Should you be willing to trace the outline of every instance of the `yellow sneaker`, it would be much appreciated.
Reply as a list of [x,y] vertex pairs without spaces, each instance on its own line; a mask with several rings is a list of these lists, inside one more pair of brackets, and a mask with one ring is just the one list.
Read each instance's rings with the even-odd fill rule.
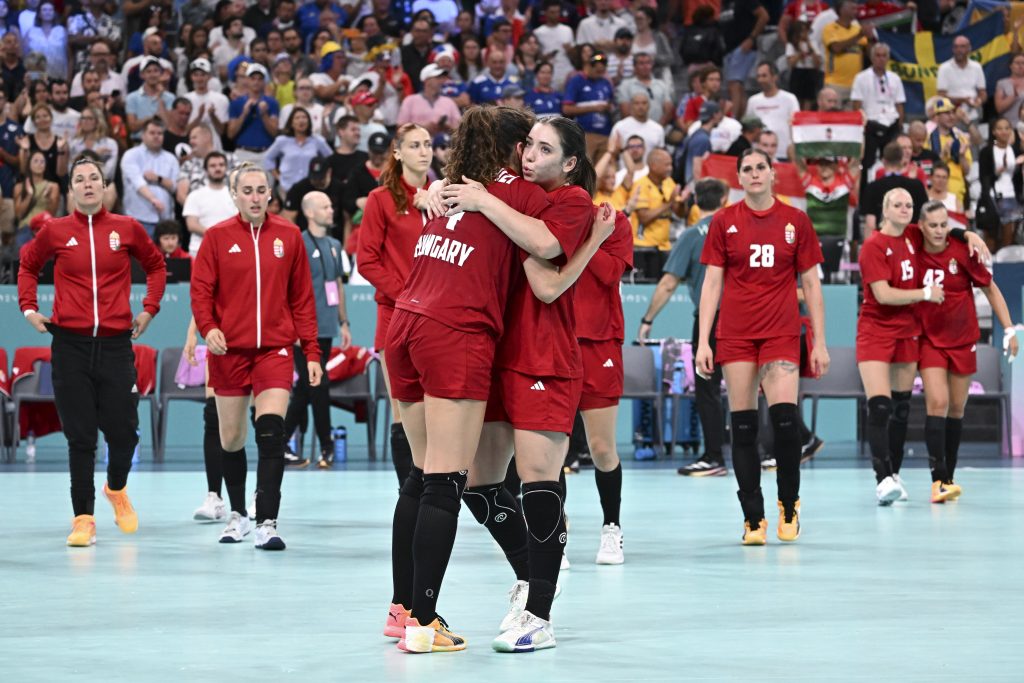
[[795,503],[792,514],[787,516],[783,503],[779,500],[777,503],[779,511],[779,520],[777,528],[777,537],[784,542],[794,542],[799,538],[800,532],[799,512],[800,508],[800,500]]
[[72,531],[67,538],[67,545],[73,547],[86,547],[95,544],[96,540],[95,531],[95,521],[93,515],[79,515],[74,518]]
[[946,482],[945,482],[944,486],[950,493],[946,501],[952,502],[956,501],[961,496],[962,492],[962,487],[956,484],[951,480]]
[[960,492],[959,487],[952,486],[941,481],[934,481],[931,490],[931,502],[934,504],[942,504],[959,496]]
[[450,631],[446,623],[438,616],[428,626],[420,626],[419,621],[410,616],[405,623],[405,636],[398,642],[397,647],[404,651],[412,653],[449,652],[464,650],[467,646],[466,640]]
[[766,545],[767,529],[767,524],[766,520],[762,518],[759,523],[757,528],[751,528],[749,522],[744,521],[744,533],[742,539],[742,545],[757,546]]
[[138,526],[138,518],[136,513],[126,492],[126,488],[118,491],[113,491],[108,488],[107,484],[104,484],[103,492],[113,507],[117,526],[125,533],[136,533]]

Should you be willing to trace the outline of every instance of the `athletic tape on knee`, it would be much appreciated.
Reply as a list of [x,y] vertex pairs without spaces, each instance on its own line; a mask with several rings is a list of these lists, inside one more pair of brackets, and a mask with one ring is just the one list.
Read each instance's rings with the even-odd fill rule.
[[421,468],[413,467],[402,486],[400,490],[400,495],[412,497],[418,500],[422,496],[424,483],[423,478],[423,472]]
[[541,481],[543,482],[524,483],[522,501],[524,515],[526,519],[529,534],[534,541],[541,544],[557,543],[564,546],[566,539],[564,529],[562,489],[558,481]]
[[906,392],[896,392],[892,392],[893,412],[892,419],[899,422],[907,422],[910,411],[910,401],[912,393],[908,391]]
[[875,396],[868,399],[868,423],[877,426],[886,426],[893,413],[893,404],[892,399],[888,396]]
[[423,492],[420,500],[422,505],[428,505],[445,510],[457,516],[461,506],[461,499],[466,486],[467,476],[467,471],[456,472],[424,474]]
[[758,427],[758,413],[756,410],[732,411],[731,416],[732,438],[734,446],[743,446],[756,447]]
[[255,439],[260,458],[283,459],[286,441],[284,417],[271,414],[263,414],[255,420]]

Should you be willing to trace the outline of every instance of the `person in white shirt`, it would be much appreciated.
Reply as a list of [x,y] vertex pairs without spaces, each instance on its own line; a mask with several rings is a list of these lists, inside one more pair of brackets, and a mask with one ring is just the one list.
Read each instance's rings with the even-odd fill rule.
[[650,100],[644,92],[637,92],[632,96],[630,104],[631,115],[618,121],[611,129],[610,138],[616,141],[616,147],[620,149],[624,147],[626,142],[630,137],[637,136],[644,140],[646,150],[664,147],[665,132],[663,126],[649,118]]
[[[108,96],[115,92],[119,92],[123,98],[127,93],[126,79],[120,74],[115,71],[111,70],[110,66],[115,58],[109,44],[104,40],[98,40],[90,46],[88,54],[89,62],[100,77],[100,93]],[[82,82],[84,70],[79,70],[72,80],[70,91],[70,97],[84,97],[85,91]]]
[[221,137],[224,133],[229,119],[229,101],[226,95],[211,86],[212,77],[212,64],[205,58],[196,58],[190,65],[189,75],[194,89],[183,96],[192,103],[192,111],[189,123],[197,120],[208,126],[213,133],[215,149],[221,149],[222,143]]
[[282,108],[279,120],[286,121],[288,120],[294,107],[298,106],[304,108],[310,116],[313,134],[322,136],[326,135],[323,127],[325,106],[315,100],[314,93],[314,87],[311,78],[299,78],[295,84],[295,92],[296,102],[287,104]]
[[904,104],[906,99],[902,80],[894,73],[885,69],[891,55],[888,44],[878,42],[870,50],[871,67],[858,73],[853,82],[851,94],[852,107],[855,111],[863,110],[865,118],[865,146],[862,166],[869,169],[874,162],[879,151],[901,131],[904,117]]
[[571,27],[561,23],[561,16],[562,4],[559,0],[545,0],[543,7],[543,24],[535,30],[534,34],[541,46],[541,53],[545,61],[551,62],[554,70],[553,82],[555,90],[562,91],[567,77],[573,72],[573,66],[569,59],[567,50],[573,46],[575,41]]
[[[52,115],[51,131],[58,136],[68,140],[75,136],[81,114],[68,106],[69,94],[68,84],[62,80],[52,80],[49,84],[50,103],[49,107]],[[31,134],[37,132],[33,121],[30,116],[24,123],[24,133]]]
[[766,129],[776,133],[778,137],[778,147],[775,158],[779,160],[785,159],[790,145],[792,115],[800,109],[799,100],[791,93],[778,88],[778,70],[774,63],[766,61],[757,66],[756,77],[761,92],[749,98],[746,110],[747,116],[756,116],[762,120]]
[[594,12],[580,21],[576,33],[576,44],[591,43],[597,49],[604,52],[611,52],[614,48],[614,40],[616,32],[621,28],[627,28],[625,21],[611,11],[613,4],[612,0],[594,0]]
[[982,106],[987,98],[986,81],[984,72],[981,64],[970,59],[971,43],[966,36],[958,36],[954,38],[952,49],[953,57],[939,66],[937,80],[937,94],[951,100],[955,106],[965,109],[971,121],[976,122],[980,119]]
[[195,259],[207,229],[237,214],[237,209],[225,181],[228,171],[226,155],[222,152],[214,151],[205,156],[204,165],[207,175],[207,181],[205,185],[189,193],[187,197],[182,211],[190,236],[188,252]]
[[[246,40],[244,26],[240,17],[232,17],[225,22],[223,29],[224,38],[216,47],[212,48],[212,60],[218,76],[224,81],[228,79],[227,68],[231,61],[237,57],[248,53],[250,40]],[[210,46],[212,46],[212,30]]]

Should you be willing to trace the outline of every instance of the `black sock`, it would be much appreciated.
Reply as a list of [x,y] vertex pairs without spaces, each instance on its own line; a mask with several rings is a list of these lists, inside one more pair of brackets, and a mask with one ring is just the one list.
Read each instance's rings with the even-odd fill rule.
[[227,490],[231,510],[243,516],[247,515],[245,492],[247,472],[247,460],[245,448],[235,452],[223,451],[223,474],[225,486]]
[[478,522],[484,525],[503,551],[518,580],[529,581],[529,558],[528,535],[525,520],[516,499],[501,483],[468,488],[465,492],[463,502],[470,510]]
[[423,626],[430,624],[436,617],[436,607],[440,590],[455,540],[460,503],[467,479],[465,472],[424,474],[424,484],[412,546],[414,566],[412,605],[412,615]]
[[522,492],[521,490],[522,484],[517,470],[515,457],[513,456],[510,461],[503,484],[507,491],[515,498],[519,500]]
[[526,609],[541,619],[550,620],[550,614],[566,539],[565,520],[563,512],[562,487],[557,481],[544,481],[523,484],[523,507],[528,529],[530,554],[530,585]]
[[561,493],[563,504],[563,508],[565,502],[567,499],[567,484],[564,466],[559,475],[559,480],[558,482],[561,488]]
[[622,480],[622,468],[620,462],[612,471],[604,472],[595,466],[595,480],[604,517],[603,525],[614,524],[620,527],[620,515]]
[[903,462],[910,407],[911,391],[902,392],[892,391],[893,413],[890,419],[888,432],[889,448],[893,472],[899,474]]
[[738,495],[745,519],[755,528],[764,517],[764,505],[760,487],[761,469],[757,447],[758,417],[758,410],[731,411],[732,445],[732,457],[734,470],[739,488]]
[[392,461],[401,488],[413,465],[413,461],[411,448],[402,423],[394,423],[391,425],[390,444]]
[[802,447],[799,427],[800,421],[796,404],[788,403],[780,403],[769,407],[769,412],[774,434],[773,448],[778,468],[777,475],[778,499],[789,509],[799,499],[800,479],[800,463]]
[[413,540],[423,488],[423,471],[414,466],[402,486],[395,508],[392,530],[392,564],[393,592],[392,603],[399,604],[407,609],[411,608],[414,573],[412,550]]
[[279,513],[281,494],[281,488],[285,467],[284,455],[286,443],[284,428],[284,418],[277,415],[265,414],[258,417],[255,422],[255,439],[258,450],[256,520],[258,524],[266,520],[276,520]]
[[928,452],[931,480],[945,482],[947,478],[946,465],[946,418],[928,415],[925,421],[925,439]]
[[954,474],[958,461],[958,455],[962,434],[963,418],[946,418],[946,435],[945,450],[946,472],[949,482],[953,481]]
[[204,456],[204,462],[209,491],[221,495],[224,472],[223,462],[224,458],[224,452],[221,445],[219,430],[219,419],[214,396],[206,399],[203,412],[204,424],[203,452]]
[[865,430],[871,453],[873,467],[875,472],[876,483],[880,483],[885,478],[892,475],[893,471],[889,454],[889,441],[888,432],[890,420],[892,413],[892,399],[888,396],[880,395],[871,397],[867,401],[868,416]]

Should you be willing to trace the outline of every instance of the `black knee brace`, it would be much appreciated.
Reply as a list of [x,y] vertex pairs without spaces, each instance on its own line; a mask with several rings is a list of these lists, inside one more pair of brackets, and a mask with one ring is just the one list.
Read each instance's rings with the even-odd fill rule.
[[423,479],[424,475],[422,469],[413,466],[408,475],[400,490],[400,495],[405,496],[419,500],[423,493],[424,481]]
[[271,414],[263,414],[255,420],[255,439],[259,454],[259,458],[283,459],[286,442],[285,425],[284,418],[280,416]]
[[559,554],[566,541],[565,524],[563,509],[563,489],[557,481],[543,481],[523,484],[523,510],[532,542],[544,546],[558,546]]
[[758,414],[756,410],[745,410],[731,412],[732,444],[735,447],[752,447],[756,448],[758,427]]
[[219,416],[217,410],[215,397],[210,397],[205,400],[203,413],[204,427],[205,434],[214,434],[219,438]]
[[892,474],[892,464],[889,452],[889,424],[893,411],[893,402],[889,396],[881,395],[868,398],[868,410],[866,435],[871,451],[872,461],[877,483]]
[[454,514],[458,515],[461,505],[461,499],[466,487],[467,479],[467,471],[456,472],[424,474],[423,479],[423,492],[420,499],[421,505],[430,505]]
[[867,421],[869,425],[886,427],[893,414],[893,402],[891,398],[883,395],[869,398],[868,403],[868,414]]
[[907,423],[910,411],[910,402],[912,394],[910,391],[902,392],[892,391],[892,397],[893,411],[892,420],[899,422]]
[[511,516],[519,514],[515,499],[504,487],[502,483],[472,487],[466,490],[463,502],[480,524],[500,524],[504,522]]

